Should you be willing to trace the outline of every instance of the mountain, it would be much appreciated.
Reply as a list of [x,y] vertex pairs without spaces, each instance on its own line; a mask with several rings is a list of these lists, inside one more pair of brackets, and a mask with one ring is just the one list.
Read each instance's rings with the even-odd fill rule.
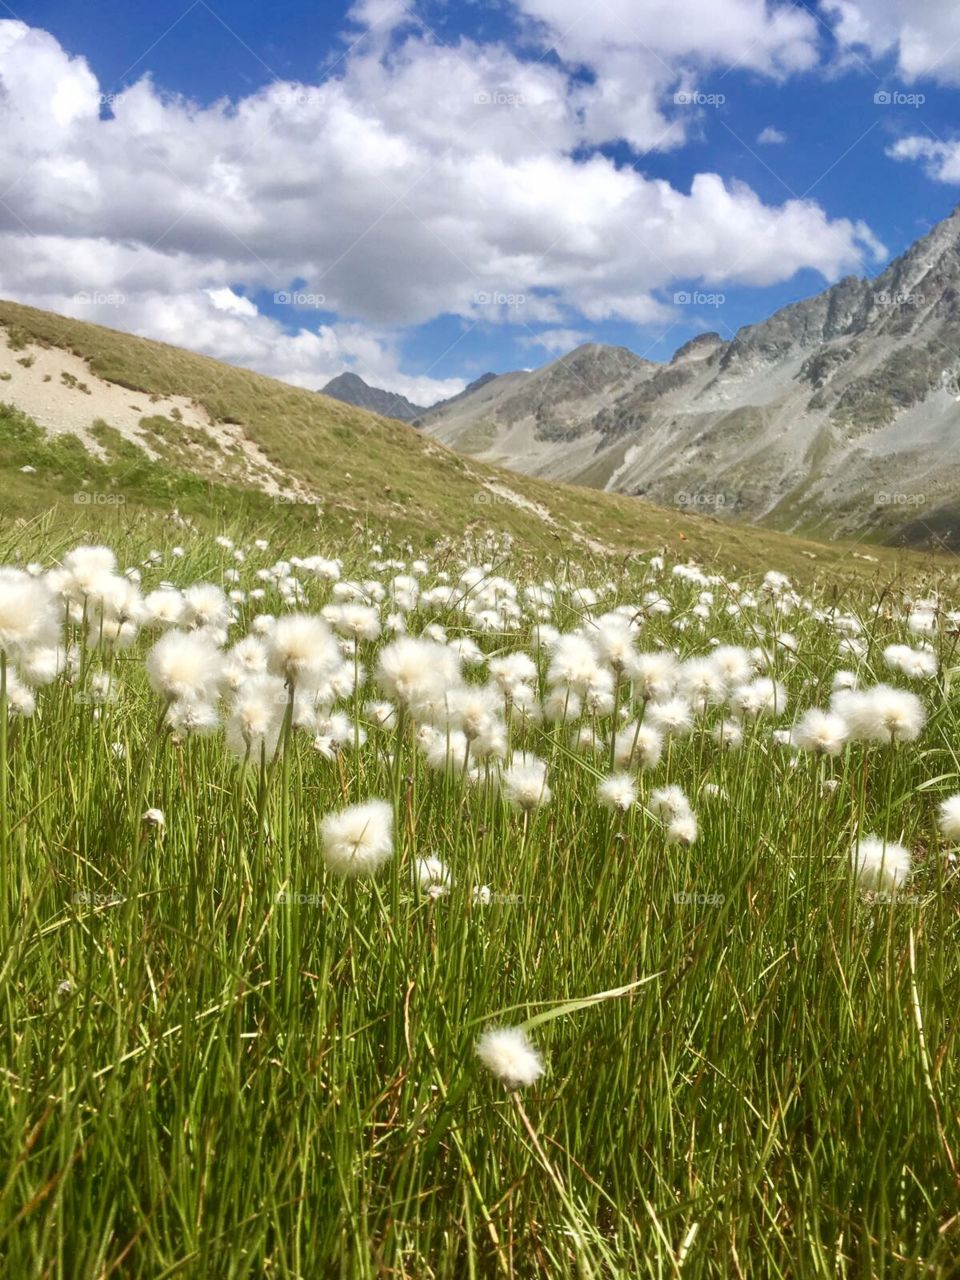
[[353,372],[344,372],[331,380],[321,390],[321,394],[380,415],[406,422],[411,422],[426,413],[426,408],[414,404],[402,395],[371,386]]
[[[880,549],[875,557],[851,546],[846,557],[835,548],[766,530],[736,527],[688,512],[664,511],[644,501],[506,472],[458,455],[418,430],[317,394],[156,341],[0,300],[0,544],[10,534],[22,545],[24,520],[39,530],[55,528],[61,541],[100,539],[110,519],[156,529],[158,539],[176,535],[178,521],[185,518],[218,533],[252,517],[281,555],[291,539],[302,546],[304,529],[315,533],[318,548],[369,536],[400,555],[407,540],[473,538],[481,554],[491,554],[486,532],[512,536],[532,552],[599,557],[616,573],[616,559],[656,550],[740,573],[777,567],[801,580],[825,574],[838,581],[890,576],[914,557]],[[603,358],[611,369],[628,367],[637,357],[617,352]],[[500,381],[487,377],[473,395]]]
[[479,387],[432,409],[419,420],[423,429],[459,451],[488,458],[523,471],[555,478],[574,474],[580,483],[589,483],[596,440],[583,426],[594,421],[610,402],[655,376],[661,366],[641,359],[626,349],[586,343],[566,356],[534,371],[514,372],[483,380]]
[[535,372],[504,374],[454,405],[437,407],[422,419],[426,431],[465,454],[533,474],[650,498],[659,503],[834,536],[871,535],[922,542],[934,536],[960,546],[960,209],[873,279],[846,278],[814,297],[788,306],[761,323],[743,328],[730,341],[705,333],[682,347],[668,364],[651,364],[618,347],[584,346]]

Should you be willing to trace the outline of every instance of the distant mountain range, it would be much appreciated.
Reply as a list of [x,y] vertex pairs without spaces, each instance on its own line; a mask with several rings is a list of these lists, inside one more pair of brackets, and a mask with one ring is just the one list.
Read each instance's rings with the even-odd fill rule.
[[388,417],[411,423],[426,412],[426,408],[414,404],[403,395],[370,386],[354,372],[344,372],[331,380],[321,389],[321,393],[339,401]]
[[934,535],[960,544],[960,209],[933,229],[875,279],[846,278],[817,296],[786,307],[729,339],[707,332],[681,347],[667,365],[644,360],[626,349],[590,343],[535,371],[487,375],[456,397],[428,409],[416,408],[405,418],[462,453],[533,474],[646,497],[664,504],[817,532],[890,534],[918,543]]
[[371,386],[358,375],[352,372],[344,372],[330,381],[321,389],[321,393],[337,400],[384,416],[419,425],[427,413],[458,403],[498,376],[493,373],[487,373],[467,386],[464,391],[455,396],[427,407],[417,405],[402,395]]

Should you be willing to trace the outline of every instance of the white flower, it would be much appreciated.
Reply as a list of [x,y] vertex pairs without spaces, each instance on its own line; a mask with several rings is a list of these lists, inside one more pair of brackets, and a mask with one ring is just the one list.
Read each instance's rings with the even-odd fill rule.
[[668,844],[675,844],[687,847],[691,846],[696,840],[698,835],[698,822],[692,811],[675,817],[667,824],[666,833],[666,840]]
[[632,675],[637,693],[643,699],[663,702],[670,698],[676,686],[678,671],[676,660],[671,653],[664,652],[638,654]]
[[427,897],[435,899],[448,895],[450,891],[452,880],[449,870],[441,860],[433,854],[429,856],[415,859],[411,872],[414,883]]
[[294,613],[279,618],[265,636],[268,670],[293,685],[316,687],[341,665],[341,656],[338,644],[323,619],[317,616],[300,613]]
[[846,720],[835,712],[819,710],[814,708],[807,711],[796,726],[793,735],[793,741],[800,749],[823,755],[836,756],[842,752],[850,736],[850,730]]
[[615,735],[614,746],[614,762],[621,769],[634,767],[642,769],[655,768],[662,756],[663,742],[661,734],[651,726],[643,723],[631,722]]
[[751,720],[765,714],[779,715],[787,708],[787,694],[782,684],[767,677],[761,677],[749,683],[738,686],[730,696],[729,703],[735,715],[742,719]]
[[532,1085],[543,1073],[544,1067],[539,1054],[531,1044],[526,1032],[521,1028],[490,1028],[482,1034],[476,1046],[477,1055],[490,1072],[510,1089]]
[[447,697],[448,720],[451,725],[461,730],[467,740],[471,742],[477,738],[490,733],[497,721],[502,705],[502,697],[496,689],[485,686],[463,685],[453,689]]
[[692,729],[693,722],[690,706],[684,699],[677,697],[661,703],[653,703],[648,706],[646,717],[651,726],[665,736],[683,736]]
[[186,608],[183,596],[178,589],[170,587],[161,587],[149,593],[144,599],[143,604],[144,617],[147,623],[157,627],[168,627],[180,625],[186,613]]
[[327,815],[321,823],[323,857],[329,870],[343,876],[373,875],[393,854],[393,810],[389,803],[379,800],[371,800]]
[[911,873],[911,852],[900,844],[884,844],[883,840],[874,836],[865,836],[853,845],[850,855],[851,866],[861,886],[868,889],[895,890],[908,879]]
[[26,683],[35,686],[45,686],[53,682],[66,668],[68,657],[66,651],[60,646],[29,649],[19,660],[19,672]]
[[739,721],[727,719],[722,721],[711,730],[711,736],[718,746],[731,751],[737,750],[742,746],[744,737],[742,725]]
[[20,717],[27,719],[33,716],[36,709],[36,702],[33,692],[19,680],[13,670],[8,670],[6,676],[6,699],[7,711],[11,718]]
[[537,666],[529,656],[522,651],[490,659],[488,666],[490,675],[496,682],[504,694],[511,697],[519,686],[535,683],[537,676]]
[[327,606],[323,613],[324,617],[338,634],[349,639],[372,642],[378,639],[381,631],[379,611],[376,607],[353,603]]
[[940,804],[938,814],[939,827],[945,838],[952,842],[960,842],[960,793],[947,796]]
[[727,645],[720,645],[714,649],[710,660],[728,687],[749,682],[751,669],[750,656],[746,649],[739,646]]
[[679,786],[673,784],[654,790],[650,796],[649,807],[652,812],[663,821],[671,821],[691,815],[692,811],[690,804],[685,794]]
[[598,664],[597,652],[591,642],[579,634],[560,635],[553,646],[547,678],[549,684],[582,693],[594,678]]
[[935,652],[928,648],[914,648],[908,645],[893,644],[886,647],[883,652],[884,661],[892,669],[898,671],[912,679],[923,679],[935,676],[940,668]]
[[831,707],[846,719],[850,726],[851,736],[865,741],[889,744],[894,742],[913,741],[918,737],[925,723],[926,715],[923,705],[914,693],[881,684],[866,690],[838,691],[831,697]]
[[165,816],[162,810],[158,808],[149,808],[142,816],[142,821],[147,825],[159,828],[165,827]]
[[197,584],[187,588],[183,594],[186,619],[196,628],[205,627],[213,629],[221,629],[227,627],[231,618],[230,604],[220,587],[213,584]]
[[550,689],[543,703],[543,715],[550,723],[572,721],[578,719],[582,712],[582,703],[580,697],[568,687],[560,685]]
[[520,752],[513,755],[509,766],[501,773],[501,788],[508,801],[516,807],[527,812],[549,803],[552,794],[546,780],[547,768],[546,763],[530,753]]
[[636,804],[637,796],[636,786],[631,776],[619,772],[602,779],[598,786],[598,797],[601,804],[607,809],[625,812]]
[[211,733],[219,727],[219,718],[216,706],[204,700],[188,697],[172,701],[166,711],[165,722],[174,733],[196,734],[201,735]]
[[62,565],[64,573],[63,590],[74,598],[82,602],[94,589],[97,582],[105,575],[113,574],[116,569],[116,557],[109,547],[81,545],[73,549],[63,558]]
[[15,659],[35,648],[56,648],[60,639],[60,607],[45,581],[18,570],[0,567],[0,653],[5,653]]
[[175,629],[166,632],[147,654],[146,669],[150,684],[157,693],[168,699],[191,699],[207,701],[215,697],[223,665],[223,655],[215,643],[203,632],[185,632]]
[[384,647],[379,654],[375,678],[388,696],[414,710],[436,703],[442,703],[447,690],[459,683],[460,675],[458,657],[448,646],[434,641],[407,636],[401,636]]
[[396,723],[396,710],[392,703],[385,701],[378,701],[374,700],[366,703],[364,710],[369,720],[378,727],[383,728]]
[[228,749],[236,755],[256,763],[264,758],[270,759],[276,751],[287,699],[287,692],[282,678],[259,673],[249,678],[238,688],[226,720],[225,738]]

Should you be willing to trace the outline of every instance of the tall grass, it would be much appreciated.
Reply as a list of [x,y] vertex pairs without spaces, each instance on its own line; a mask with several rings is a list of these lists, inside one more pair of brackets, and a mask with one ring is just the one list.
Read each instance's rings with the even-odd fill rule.
[[[376,728],[328,761],[295,732],[275,768],[244,766],[225,752],[221,735],[172,741],[142,670],[148,636],[110,658],[120,696],[94,714],[81,673],[39,691],[36,715],[4,724],[0,1060],[0,1259],[9,1277],[507,1277],[956,1276],[960,1249],[957,1031],[960,978],[957,877],[935,825],[936,801],[958,787],[957,704],[949,688],[951,639],[937,635],[947,672],[921,688],[931,716],[920,742],[884,749],[855,746],[828,762],[775,746],[768,722],[749,729],[742,750],[724,753],[703,729],[672,743],[658,769],[641,776],[641,805],[620,816],[599,807],[595,791],[609,761],[571,746],[571,726],[510,724],[511,740],[548,761],[552,802],[528,815],[506,806],[496,787],[426,768],[409,724]],[[700,586],[631,564],[616,572],[602,607],[638,600],[656,581],[674,612],[646,620],[639,643],[704,654],[710,638],[752,645],[756,637],[724,609],[725,588],[702,629],[691,612]],[[319,827],[324,814],[375,796],[394,801],[396,855],[378,878],[338,881],[324,868]],[[799,653],[774,659],[795,708],[825,704],[839,659],[835,629],[802,609],[788,619]],[[894,898],[859,893],[848,866],[855,831],[885,833],[913,848],[917,872]],[[527,1026],[548,1071],[522,1095],[502,1087],[475,1059],[477,1036],[491,1025]],[[233,561],[209,540],[189,537],[177,564],[160,532],[161,566],[144,570],[144,584],[219,580]],[[689,848],[670,846],[645,803],[652,786],[682,785],[698,813],[701,837]],[[882,678],[879,650],[905,630],[851,599],[870,629],[862,679]],[[452,870],[451,892],[433,899],[413,886],[412,863],[433,853]],[[577,570],[496,557],[491,569],[524,583]],[[473,635],[487,654],[530,647],[529,617],[517,633]],[[579,625],[584,611],[562,594],[550,620],[564,631]],[[411,633],[437,621],[461,635],[464,616],[409,613]],[[371,552],[359,547],[344,558],[344,575],[369,579]],[[259,608],[282,610],[273,589],[263,602],[239,604],[238,637]],[[154,544],[132,540],[116,548],[123,563],[138,564]],[[322,607],[330,589],[304,578],[308,608]],[[265,551],[243,565],[243,586],[273,557]],[[360,644],[359,663],[372,670],[377,647]],[[163,826],[141,821],[148,807],[163,811]],[[105,661],[83,648],[84,667]]]

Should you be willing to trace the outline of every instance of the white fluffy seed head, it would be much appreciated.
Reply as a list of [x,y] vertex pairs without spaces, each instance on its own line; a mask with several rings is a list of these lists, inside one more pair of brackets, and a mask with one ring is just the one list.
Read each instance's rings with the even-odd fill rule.
[[654,814],[662,820],[667,822],[691,815],[692,811],[689,801],[681,788],[673,783],[664,787],[653,790],[650,796],[649,807]]
[[486,1068],[499,1080],[511,1090],[531,1085],[543,1074],[544,1068],[541,1058],[522,1028],[501,1027],[489,1029],[482,1034],[476,1046],[477,1055]]
[[636,804],[637,796],[636,784],[630,775],[622,773],[616,773],[602,779],[598,786],[598,797],[602,806],[612,811],[626,812]]
[[884,844],[883,840],[875,836],[864,836],[852,846],[850,856],[851,866],[861,888],[880,890],[895,890],[909,878],[911,873],[911,851],[904,846],[892,843]]
[[429,898],[435,899],[449,895],[452,883],[452,878],[449,870],[439,857],[431,855],[426,857],[417,858],[414,862],[411,871],[411,875],[414,885]]
[[501,774],[501,786],[504,795],[513,806],[525,812],[529,812],[541,806],[549,803],[552,794],[546,780],[547,776],[547,767],[545,762],[530,753],[520,752],[514,754],[509,765]]
[[381,688],[390,697],[408,708],[416,710],[442,704],[447,691],[460,683],[460,673],[457,655],[447,645],[434,641],[408,636],[402,636],[382,648],[377,662],[376,677]]
[[36,648],[55,648],[60,640],[60,607],[45,581],[17,569],[0,569],[0,651],[15,659]]
[[190,699],[209,702],[216,696],[223,665],[223,654],[217,646],[205,633],[170,630],[159,639],[149,652],[146,659],[146,670],[151,685],[158,694],[168,699]]
[[255,764],[264,759],[271,759],[277,748],[287,700],[287,691],[283,680],[279,677],[258,673],[244,681],[237,690],[226,721],[226,743],[229,750],[239,757]]
[[865,690],[838,691],[831,697],[831,708],[844,717],[850,726],[851,737],[865,741],[886,744],[915,741],[922,730],[926,720],[926,713],[920,699],[911,692],[881,684]]
[[663,747],[663,738],[659,731],[645,723],[631,722],[616,734],[614,744],[614,761],[618,768],[625,769],[629,768],[654,769],[661,759]]
[[327,815],[321,823],[322,850],[325,863],[331,872],[346,877],[374,875],[393,854],[393,810],[389,803],[379,800],[370,800]]
[[836,756],[842,752],[850,736],[850,729],[845,719],[835,712],[813,708],[807,711],[795,727],[793,741],[799,748],[819,755]]
[[265,635],[268,670],[294,686],[315,687],[328,677],[341,664],[341,654],[338,645],[326,623],[318,616],[301,613],[292,613],[280,617]]
[[956,793],[945,798],[939,805],[938,816],[939,827],[944,837],[951,842],[960,842],[960,793]]

